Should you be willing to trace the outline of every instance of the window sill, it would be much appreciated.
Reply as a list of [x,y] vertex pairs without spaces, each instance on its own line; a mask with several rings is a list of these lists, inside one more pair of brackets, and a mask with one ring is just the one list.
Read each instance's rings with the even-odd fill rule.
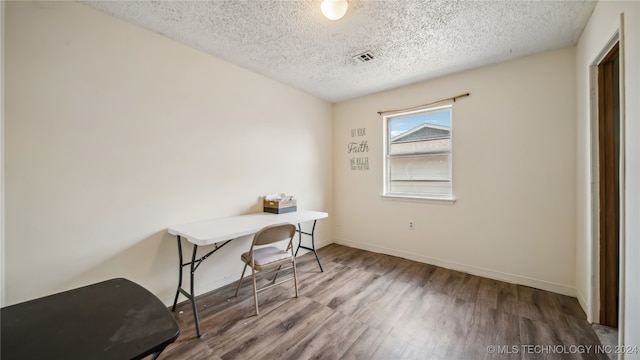
[[424,196],[426,197],[408,195],[392,194],[383,194],[380,196],[384,199],[390,200],[411,201],[427,203],[439,204],[452,205],[456,202],[455,196],[436,197],[432,196],[430,197]]

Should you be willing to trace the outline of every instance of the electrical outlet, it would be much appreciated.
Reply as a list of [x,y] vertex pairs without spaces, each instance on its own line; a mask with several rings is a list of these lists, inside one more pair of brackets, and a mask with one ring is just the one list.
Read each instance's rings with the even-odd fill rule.
[[409,230],[413,230],[415,229],[415,225],[413,221],[409,221]]

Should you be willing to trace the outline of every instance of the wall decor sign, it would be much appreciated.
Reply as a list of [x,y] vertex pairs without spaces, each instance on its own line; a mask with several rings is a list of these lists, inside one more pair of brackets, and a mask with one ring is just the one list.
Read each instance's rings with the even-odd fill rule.
[[[368,144],[366,139],[351,139],[356,141],[350,141],[347,146],[347,153],[355,156],[349,157],[350,169],[354,171],[363,170],[369,170],[369,160],[368,156],[360,156],[368,153],[369,149]],[[351,138],[360,138],[366,136],[366,128],[358,128],[356,129],[351,129]]]

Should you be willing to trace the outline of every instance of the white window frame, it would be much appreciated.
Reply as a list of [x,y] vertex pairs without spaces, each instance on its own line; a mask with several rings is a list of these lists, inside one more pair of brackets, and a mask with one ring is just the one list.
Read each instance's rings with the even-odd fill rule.
[[[456,199],[454,195],[453,180],[453,122],[453,102],[444,103],[416,110],[390,113],[383,115],[383,189],[382,196],[386,198],[425,200],[431,202],[453,204]],[[428,151],[402,155],[389,155],[391,137],[389,125],[392,119],[409,115],[438,112],[447,109],[450,113],[450,141],[448,150]],[[390,191],[390,159],[395,157],[404,156],[432,156],[439,154],[449,154],[449,179],[451,190],[451,194],[429,194],[402,192],[395,193]]]

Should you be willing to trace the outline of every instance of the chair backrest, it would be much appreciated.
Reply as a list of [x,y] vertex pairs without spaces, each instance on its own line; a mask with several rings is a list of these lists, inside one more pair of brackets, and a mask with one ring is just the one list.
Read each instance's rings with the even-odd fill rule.
[[292,224],[281,224],[275,225],[267,226],[263,228],[254,235],[253,245],[264,245],[285,240],[292,240],[296,232],[296,226]]

